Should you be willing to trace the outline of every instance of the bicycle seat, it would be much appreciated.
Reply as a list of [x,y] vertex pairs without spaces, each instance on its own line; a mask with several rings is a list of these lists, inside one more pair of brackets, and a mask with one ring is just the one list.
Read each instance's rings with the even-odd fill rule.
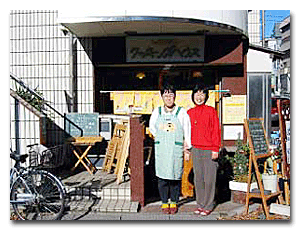
[[10,158],[11,158],[17,162],[25,163],[23,162],[25,162],[27,157],[28,157],[28,154],[19,155],[15,153],[10,153]]
[[39,144],[35,143],[33,144],[27,145],[28,148],[38,145]]

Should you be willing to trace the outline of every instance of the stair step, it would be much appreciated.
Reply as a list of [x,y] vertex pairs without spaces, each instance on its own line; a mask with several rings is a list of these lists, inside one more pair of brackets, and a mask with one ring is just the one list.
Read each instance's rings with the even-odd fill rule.
[[97,174],[91,175],[87,172],[83,172],[75,175],[69,178],[63,180],[66,190],[69,196],[68,203],[70,210],[74,211],[78,211],[91,210],[95,212],[137,212],[139,207],[139,203],[131,201],[131,196],[130,181],[126,181],[122,183],[118,184],[115,180],[115,175],[105,173],[101,171],[97,171]]
[[124,183],[119,184],[115,183],[112,183],[104,187],[103,186],[103,191],[102,198],[105,199],[121,199],[130,200],[131,197],[130,182],[126,182]]
[[138,212],[139,207],[139,203],[135,201],[130,201],[126,199],[102,199],[104,200],[100,200],[98,204],[93,207],[92,208],[93,211],[98,212]]

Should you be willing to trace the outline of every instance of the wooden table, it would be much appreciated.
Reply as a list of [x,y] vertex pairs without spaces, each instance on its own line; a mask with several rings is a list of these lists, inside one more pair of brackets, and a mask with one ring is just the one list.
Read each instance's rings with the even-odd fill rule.
[[[87,157],[88,153],[91,149],[97,142],[101,142],[103,141],[103,137],[99,136],[93,136],[91,137],[73,137],[68,140],[68,141],[71,145],[73,148],[73,153],[78,159],[78,160],[72,169],[73,170],[75,170],[81,162],[84,167],[85,167],[87,171],[91,174],[95,173],[97,171],[95,167],[92,163]],[[87,147],[83,153],[79,147],[82,146],[87,146]]]

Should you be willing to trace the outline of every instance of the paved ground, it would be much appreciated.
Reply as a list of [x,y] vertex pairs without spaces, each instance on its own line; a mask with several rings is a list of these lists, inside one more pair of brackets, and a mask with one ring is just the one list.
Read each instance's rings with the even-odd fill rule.
[[[234,216],[240,214],[244,211],[244,205],[239,204],[231,202],[231,201],[218,205],[212,213],[208,216],[198,216],[193,213],[196,207],[195,200],[184,204],[179,207],[179,211],[174,215],[166,215],[161,213],[160,206],[160,202],[153,203],[149,204],[142,208],[137,213],[115,212],[94,212],[91,207],[90,210],[74,211],[67,212],[63,217],[62,220],[107,220],[111,221],[120,220],[137,220],[135,221],[144,220],[157,220],[161,221],[166,220],[190,220],[196,221],[201,220],[217,220],[221,217]],[[259,206],[258,204],[254,204],[250,206],[250,211],[256,210]]]
[[[69,195],[67,206],[70,208],[65,213],[61,220],[109,220],[107,221],[123,220],[142,221],[147,220],[151,221],[160,220],[158,221],[173,220],[195,221],[204,220],[217,220],[221,218],[231,217],[242,214],[245,209],[244,205],[236,203],[230,201],[217,205],[213,212],[208,216],[200,216],[193,213],[196,208],[196,204],[195,200],[181,199],[179,203],[179,212],[173,215],[166,215],[161,212],[161,201],[150,203],[143,207],[139,207],[138,202],[134,202],[130,201],[130,194],[126,194],[130,190],[129,181],[116,186],[113,182],[115,178],[105,177],[100,173],[96,175],[88,175],[84,172],[63,181],[67,189]],[[252,204],[249,208],[250,212],[257,210],[260,205],[258,204]]]
[[[138,202],[131,202],[130,197],[120,196],[120,195],[128,190],[130,192],[129,182],[125,182],[115,187],[115,183],[110,183],[115,179],[100,171],[96,174],[91,176],[85,171],[63,180],[68,191],[73,187],[84,186],[87,188],[91,187],[100,189],[96,197],[101,197],[101,199],[93,199],[87,196],[88,200],[81,195],[77,201],[76,196],[72,196],[72,200],[69,204],[70,210],[63,216],[62,220],[216,220],[222,217],[235,216],[233,215],[241,214],[244,210],[244,205],[235,203],[229,201],[218,205],[210,215],[205,217],[197,215],[193,213],[196,208],[196,201],[194,200],[181,199],[179,203],[179,211],[174,215],[166,215],[161,212],[161,202],[152,202],[141,208],[138,208]],[[259,206],[257,205],[250,206],[250,211],[255,209]],[[118,196],[113,195],[117,191]],[[72,186],[68,188],[68,185]]]

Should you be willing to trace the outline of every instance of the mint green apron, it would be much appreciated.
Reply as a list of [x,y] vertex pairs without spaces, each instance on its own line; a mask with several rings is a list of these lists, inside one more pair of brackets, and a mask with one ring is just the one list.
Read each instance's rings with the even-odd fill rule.
[[155,162],[156,176],[163,179],[180,180],[182,176],[183,168],[183,140],[184,142],[183,128],[178,118],[179,110],[180,112],[181,107],[178,107],[176,114],[169,114],[167,113],[163,115],[161,112],[162,107],[159,107],[159,115],[157,121],[155,125],[157,131],[155,139]]

